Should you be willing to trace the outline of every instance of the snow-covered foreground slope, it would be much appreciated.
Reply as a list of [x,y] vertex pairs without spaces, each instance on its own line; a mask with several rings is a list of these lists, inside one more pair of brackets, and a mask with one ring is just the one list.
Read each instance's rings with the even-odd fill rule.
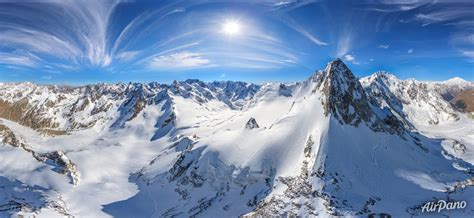
[[[386,213],[395,216],[424,215],[474,216],[473,170],[474,138],[473,120],[453,110],[439,94],[417,82],[383,79],[390,76],[377,74],[360,82],[340,60],[336,60],[307,80],[296,84],[274,84],[256,85],[237,82],[223,82],[205,83],[195,80],[176,82],[172,85],[148,84],[132,84],[100,85],[76,88],[46,87],[32,84],[2,84],[0,90],[2,102],[0,130],[0,187],[0,216],[15,214],[33,214],[40,217],[66,216],[91,217],[143,217],[194,216],[211,217],[253,215],[273,216],[280,215],[322,216],[339,215],[366,216],[375,213]],[[423,215],[421,208],[422,204],[435,199],[468,201],[467,208]],[[15,108],[24,108],[12,117],[7,116]],[[49,120],[39,125],[34,125],[36,120]],[[55,131],[55,136],[45,134],[45,130]]]

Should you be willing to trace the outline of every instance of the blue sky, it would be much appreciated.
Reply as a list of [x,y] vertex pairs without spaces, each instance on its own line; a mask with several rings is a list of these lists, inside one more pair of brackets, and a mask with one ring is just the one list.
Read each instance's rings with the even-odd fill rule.
[[347,0],[325,1],[298,0],[230,1],[199,0],[187,1],[174,0],[170,1],[102,1],[86,0],[10,1],[0,0],[0,81],[29,81],[41,83],[78,84],[124,81],[145,82],[150,81],[167,82],[196,78],[207,81],[218,80],[238,80],[254,82],[281,81],[301,81],[310,76],[315,70],[324,68],[327,62],[337,57],[344,60],[358,77],[362,77],[380,70],[388,71],[403,79],[412,78],[423,80],[444,80],[457,76],[474,82],[474,1],[415,1],[407,0],[351,1]]

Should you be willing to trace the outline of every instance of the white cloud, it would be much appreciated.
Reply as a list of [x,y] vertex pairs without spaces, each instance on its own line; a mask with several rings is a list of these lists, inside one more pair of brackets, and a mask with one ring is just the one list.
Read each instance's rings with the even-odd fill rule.
[[344,34],[343,36],[339,38],[337,45],[336,52],[336,56],[340,57],[344,55],[348,52],[351,47],[352,41],[351,35],[349,34]]
[[372,58],[368,60],[371,62],[373,62],[375,60]]
[[107,50],[108,22],[114,8],[119,4],[119,0],[103,1],[42,1],[42,4],[29,3],[27,7],[18,7],[15,4],[7,5],[0,11],[0,16],[7,19],[2,19],[2,33],[0,36],[0,43],[16,50],[25,50],[31,52],[40,57],[52,57],[69,61],[79,65],[80,64],[86,63],[96,66],[106,66],[112,61]]
[[[173,14],[184,12],[188,6],[203,4],[199,1],[193,2],[173,2],[139,13],[128,22],[117,26],[113,14],[119,4],[127,0],[81,1],[48,0],[40,4],[30,4],[26,7],[17,7],[13,3],[0,10],[1,26],[0,42],[7,52],[0,59],[0,63],[43,71],[40,67],[47,65],[46,69],[55,68],[59,71],[78,71],[83,68],[94,67],[105,68],[110,71],[121,70],[130,70],[136,67],[145,67],[165,69],[180,69],[227,65],[229,63],[240,63],[244,66],[255,68],[279,67],[299,64],[299,55],[305,55],[284,43],[275,35],[269,33],[256,22],[245,22],[247,33],[239,38],[238,46],[243,45],[240,50],[252,50],[256,56],[240,57],[235,55],[229,60],[220,60],[220,53],[226,52],[225,46],[208,47],[206,51],[206,59],[202,54],[181,52],[202,44],[206,46],[223,39],[210,37],[215,31],[210,24],[219,21],[216,17],[222,15],[221,11],[215,15],[196,20],[196,26],[168,21],[163,19]],[[289,27],[316,45],[328,45],[321,40],[311,31],[295,22],[283,20]],[[278,10],[285,10],[314,2],[312,0],[283,0],[277,5]],[[183,25],[190,28],[180,29],[182,33],[171,31],[159,37],[153,35],[159,26],[166,28],[170,26]],[[146,47],[142,46],[145,41],[150,43]],[[240,49],[231,49],[233,53]],[[19,53],[11,53],[12,49]],[[208,61],[212,56],[212,64]],[[269,6],[273,8],[274,1]],[[31,53],[26,55],[24,51]],[[251,60],[241,60],[246,58]]]
[[344,55],[344,57],[343,57],[345,61],[347,61],[351,63],[356,64],[357,64],[358,66],[359,62],[357,62],[355,56],[350,54],[346,54],[348,55]]
[[11,65],[21,66],[36,67],[37,65],[37,60],[35,56],[27,55],[20,55],[5,53],[0,53],[0,64]]
[[168,55],[164,55],[151,59],[148,64],[150,68],[160,70],[180,70],[198,68],[209,67],[213,66],[210,61],[203,56],[203,54],[184,51],[184,52],[175,53]]
[[450,36],[450,42],[455,45],[465,45],[469,46],[470,45],[474,45],[474,34],[472,33],[463,32],[459,32]]
[[328,44],[320,40],[313,35],[309,32],[303,28],[298,27],[294,27],[294,29],[311,41],[316,44],[319,45],[326,45]]
[[474,51],[462,51],[462,54],[467,57],[474,60]]
[[426,5],[431,3],[431,1],[429,0],[417,0],[413,1],[407,0],[381,0],[373,2],[374,7],[368,7],[368,10],[391,13],[393,12],[408,11],[419,8]]
[[129,61],[136,58],[139,54],[139,52],[137,51],[123,51],[125,52],[121,52],[116,55],[116,58],[123,61]]
[[456,20],[461,21],[465,19],[469,19],[472,15],[472,8],[468,7],[462,7],[464,8],[458,7],[455,8],[451,7],[446,7],[437,11],[436,11],[425,13],[420,13],[415,16],[415,20],[421,22],[423,26],[426,26],[431,24],[443,22]]
[[413,53],[413,49],[411,48],[406,52],[410,54],[411,53]]
[[254,1],[257,3],[268,5],[270,10],[274,10],[289,11],[299,8],[312,3],[320,1],[318,0],[282,0],[280,1]]
[[354,61],[355,59],[356,58],[352,55],[349,54],[344,56],[344,60],[349,61]]
[[307,30],[292,19],[288,17],[285,17],[282,21],[287,23],[287,26],[291,28],[308,39],[309,40],[317,45],[321,45],[319,46],[325,45],[329,45],[325,42],[324,42],[308,31]]
[[378,48],[387,49],[389,48],[389,45],[383,44],[382,44],[378,46]]
[[259,69],[273,69],[297,65],[299,60],[291,59],[286,58],[288,57],[281,56],[277,53],[270,53],[266,54],[257,52],[246,52],[222,51],[218,51],[214,54],[217,58],[213,60],[223,64],[218,64],[221,66],[236,68]]
[[[180,8],[169,10],[168,7],[162,7],[165,9],[160,10],[156,10],[152,12],[146,12],[139,15],[132,20],[127,25],[120,33],[118,37],[114,42],[112,49],[113,54],[119,51],[119,47],[127,47],[132,40],[126,40],[129,39],[133,39],[133,36],[137,31],[142,32],[147,32],[156,25],[156,22],[160,22],[163,19],[168,16],[176,13],[180,13],[185,11],[186,9]],[[191,32],[184,34],[180,36],[172,37],[175,38],[161,43],[163,45],[177,39],[192,33],[196,31],[191,31]]]

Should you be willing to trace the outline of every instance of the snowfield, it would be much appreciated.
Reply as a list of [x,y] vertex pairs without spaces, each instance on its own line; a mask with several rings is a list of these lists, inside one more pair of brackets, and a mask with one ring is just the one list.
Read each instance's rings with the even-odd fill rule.
[[[291,216],[365,216],[384,213],[395,217],[418,216],[474,216],[474,120],[452,108],[444,96],[474,87],[474,84],[456,79],[441,84],[399,79],[387,73],[380,73],[358,80],[340,59],[329,62],[325,68],[301,83],[287,84],[272,83],[259,85],[237,82],[219,82],[207,83],[191,80],[165,85],[155,83],[143,84],[100,84],[77,88],[5,83],[0,86],[0,217],[21,215],[40,217],[156,217]],[[440,213],[421,213],[422,204],[436,199],[467,201],[467,207],[459,210],[445,210]]]

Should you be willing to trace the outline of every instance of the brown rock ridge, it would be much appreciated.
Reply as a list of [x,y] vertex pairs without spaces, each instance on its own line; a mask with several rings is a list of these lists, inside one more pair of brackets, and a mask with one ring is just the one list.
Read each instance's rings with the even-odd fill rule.
[[449,102],[453,105],[453,107],[460,111],[470,113],[474,112],[474,89],[469,89],[471,90],[467,90],[463,91],[456,95],[456,97]]

